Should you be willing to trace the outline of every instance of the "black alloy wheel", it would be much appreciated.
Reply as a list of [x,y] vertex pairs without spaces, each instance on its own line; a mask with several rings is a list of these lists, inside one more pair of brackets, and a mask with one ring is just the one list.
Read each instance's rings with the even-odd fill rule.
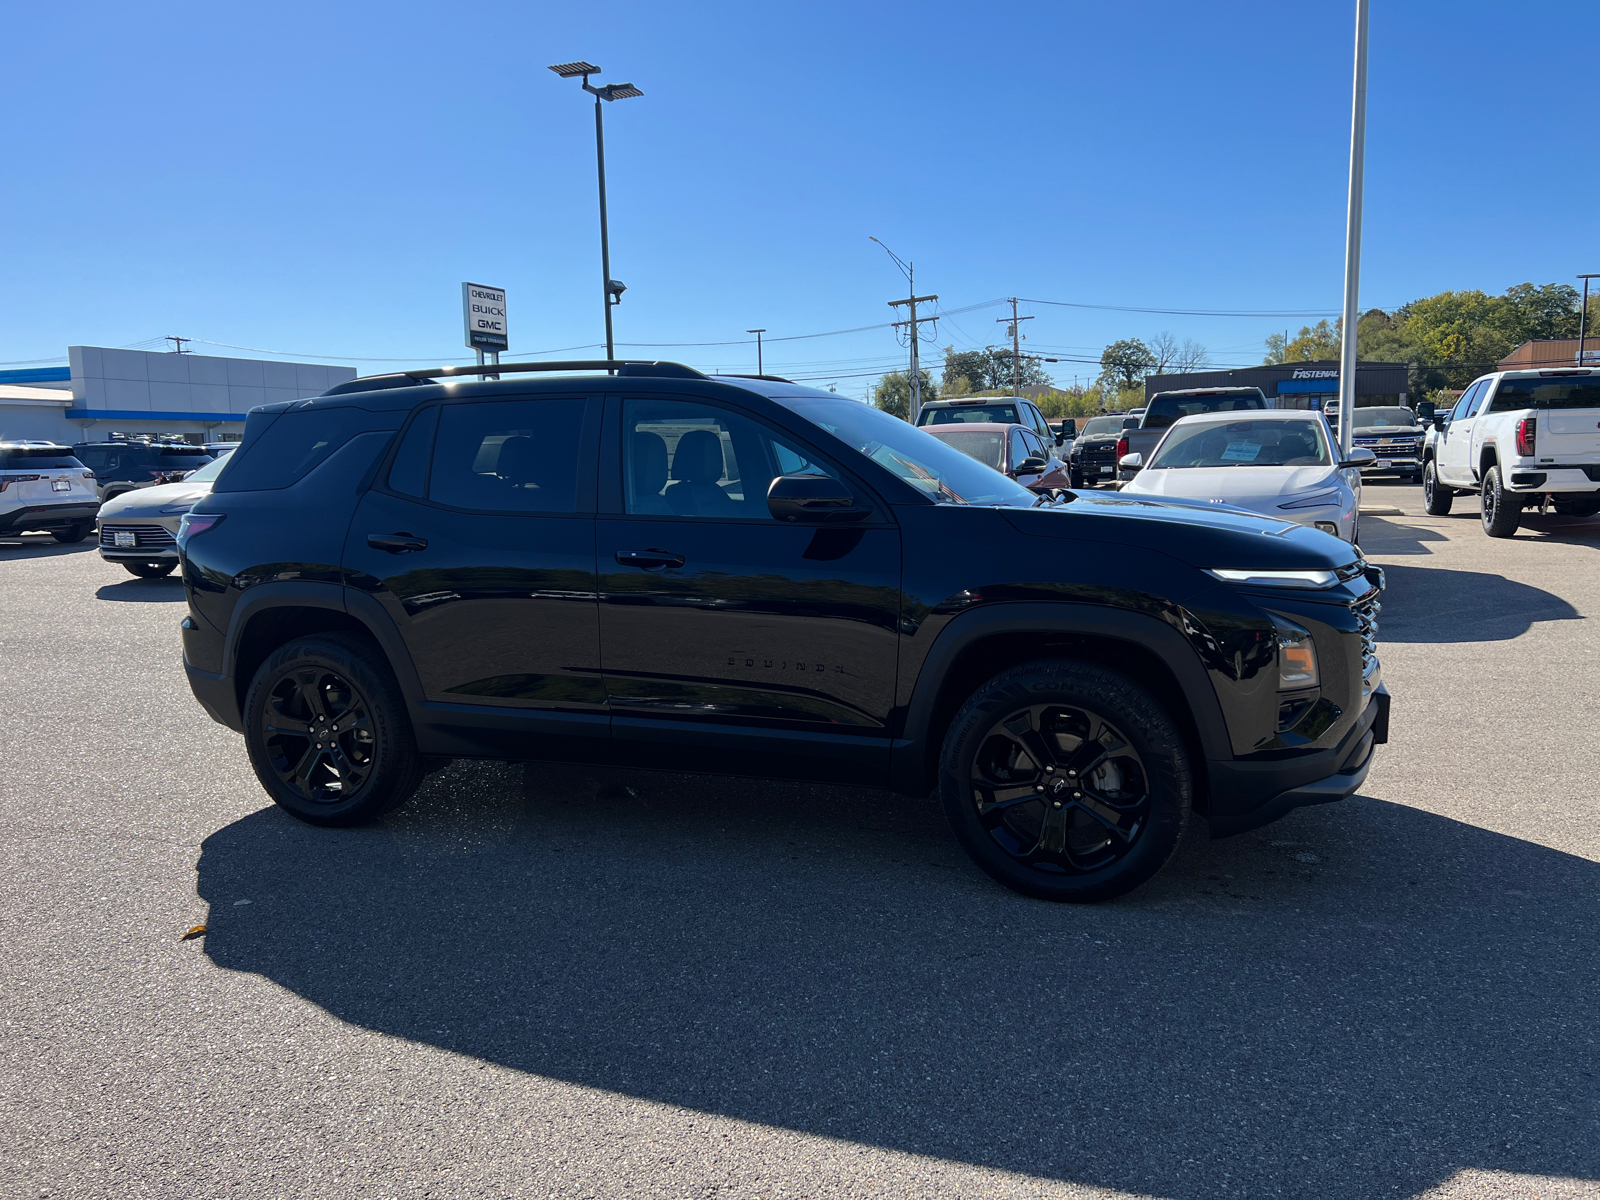
[[1040,898],[1084,902],[1103,900],[1130,890],[1154,875],[1175,851],[1190,809],[1190,773],[1181,735],[1164,709],[1134,681],[1102,667],[1062,660],[1044,660],[1014,668],[986,684],[959,712],[947,736],[940,771],[941,793],[954,833],[982,869],[1009,888]]
[[1522,497],[1507,492],[1502,485],[1500,470],[1497,465],[1488,467],[1484,475],[1481,493],[1481,521],[1485,533],[1492,537],[1505,538],[1513,536],[1520,526],[1522,507]]
[[1454,493],[1438,481],[1436,463],[1431,458],[1425,464],[1422,476],[1423,495],[1426,512],[1430,515],[1439,516],[1448,515],[1452,508]]
[[349,635],[331,634],[298,639],[273,653],[256,673],[246,701],[246,740],[252,767],[273,800],[297,818],[319,825],[352,825],[375,819],[404,802],[419,784],[426,768],[415,747],[404,702],[387,667],[367,644]]
[[132,574],[140,578],[153,579],[163,578],[172,573],[177,564],[175,560],[157,560],[153,561],[124,561],[120,564]]

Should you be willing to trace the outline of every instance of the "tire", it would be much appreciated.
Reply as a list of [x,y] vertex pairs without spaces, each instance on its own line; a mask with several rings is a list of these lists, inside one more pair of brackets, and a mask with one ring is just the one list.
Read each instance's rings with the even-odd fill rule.
[[[1183,739],[1171,717],[1142,687],[1117,672],[1095,665],[1064,660],[1040,660],[1014,667],[984,684],[961,707],[944,738],[939,769],[940,794],[953,834],[980,868],[998,882],[1024,895],[1055,901],[1090,903],[1124,894],[1153,877],[1173,855],[1190,815],[1193,777]],[[1069,772],[1091,765],[1081,792]],[[1096,740],[1102,752],[1090,758]]]
[[1452,508],[1454,492],[1437,481],[1436,461],[1430,459],[1425,464],[1421,477],[1426,512],[1430,515],[1439,516],[1448,515]]
[[61,530],[53,531],[52,535],[58,543],[69,544],[74,544],[82,542],[90,532],[91,526],[87,524],[79,524],[70,526]]
[[167,577],[176,567],[176,561],[151,561],[147,562],[129,561],[124,561],[120,564],[132,574],[141,578],[156,579]]
[[1588,517],[1600,512],[1600,496],[1579,494],[1575,496],[1558,496],[1552,500],[1554,509],[1560,515],[1571,517]]
[[[314,825],[341,827],[368,823],[399,807],[417,789],[425,772],[425,759],[418,753],[404,700],[389,668],[376,649],[360,639],[341,633],[302,637],[279,648],[259,667],[248,689],[244,717],[246,746],[252,767],[269,796],[290,815]],[[339,731],[325,744],[315,739],[318,725]]]
[[1521,497],[1507,492],[1502,486],[1499,465],[1492,465],[1484,474],[1481,497],[1481,518],[1484,531],[1488,536],[1507,539],[1516,533],[1520,525],[1522,509]]

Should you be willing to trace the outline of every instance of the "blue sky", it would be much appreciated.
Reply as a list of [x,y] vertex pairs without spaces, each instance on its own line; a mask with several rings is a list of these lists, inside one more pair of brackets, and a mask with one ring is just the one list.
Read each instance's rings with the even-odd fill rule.
[[[67,1],[8,13],[0,210],[0,362],[62,357],[68,344],[130,345],[165,336],[347,361],[368,370],[461,357],[460,281],[507,287],[514,351],[527,354],[601,342],[592,104],[545,64],[584,57],[647,93],[607,107],[613,274],[630,289],[617,313],[619,353],[753,371],[747,327],[766,326],[772,339],[883,324],[906,285],[870,234],[916,263],[918,287],[950,311],[1006,297],[1147,308],[1320,312],[1340,307],[1353,3],[638,3],[357,3],[131,6]],[[1593,60],[1600,4],[1373,0],[1362,305],[1391,305],[1442,289],[1557,281],[1600,268],[1600,194],[1591,137],[1600,109]],[[1030,351],[1093,360],[1107,341],[1166,330],[1204,343],[1219,366],[1259,362],[1264,336],[1308,318],[1166,315],[1029,304]],[[769,342],[766,367],[862,394],[877,373],[905,360],[892,330]],[[947,317],[927,353],[999,340],[997,304]],[[1095,375],[1093,364],[1061,362],[1056,379]]]

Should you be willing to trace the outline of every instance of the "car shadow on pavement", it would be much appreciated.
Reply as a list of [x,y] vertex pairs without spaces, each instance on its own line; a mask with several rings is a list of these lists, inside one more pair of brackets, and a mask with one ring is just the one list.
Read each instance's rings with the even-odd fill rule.
[[47,535],[27,535],[20,540],[14,537],[0,539],[0,562],[87,553],[98,551],[98,542],[90,538],[71,544],[58,543]]
[[98,600],[125,602],[182,602],[186,598],[180,577],[173,575],[158,579],[130,578],[118,583],[103,585],[95,593]]
[[1028,900],[997,887],[962,859],[934,806],[877,792],[609,770],[457,763],[430,779],[410,805],[375,828],[324,831],[267,808],[211,835],[198,865],[199,893],[210,905],[206,951],[220,968],[255,973],[354,1025],[544,1077],[776,1127],[1038,1176],[1171,1197],[1412,1195],[1467,1168],[1600,1180],[1593,1033],[1600,1011],[1600,864],[1398,804],[1363,797],[1299,812],[1267,829],[1217,843],[1191,837],[1157,880],[1115,904],[1078,908]]
[[1443,543],[1449,540],[1444,534],[1421,525],[1399,522],[1364,514],[1361,519],[1360,548],[1364,555],[1398,556],[1431,555],[1430,543]]
[[[1385,582],[1379,628],[1380,642],[1411,643],[1448,643],[1509,640],[1525,634],[1536,622],[1584,620],[1572,604],[1553,593],[1494,574],[1432,567],[1384,564]],[[1471,611],[1464,609],[1463,599],[1471,597]]]

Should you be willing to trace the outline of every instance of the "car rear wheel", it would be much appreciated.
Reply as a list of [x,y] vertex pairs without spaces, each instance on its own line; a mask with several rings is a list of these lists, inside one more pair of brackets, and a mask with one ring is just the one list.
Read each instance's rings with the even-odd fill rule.
[[266,791],[279,806],[303,821],[322,826],[350,826],[372,821],[400,806],[416,789],[425,773],[425,762],[417,751],[404,700],[390,670],[372,647],[358,639],[338,633],[301,638],[278,649],[262,664],[251,683],[245,705],[246,744],[251,764]]
[[175,561],[156,561],[146,562],[124,561],[120,564],[132,574],[141,578],[153,579],[162,578],[170,574],[177,565]]
[[74,544],[83,541],[91,530],[90,524],[78,524],[54,531],[52,535],[57,542],[67,544]]
[[1506,538],[1513,536],[1520,526],[1522,507],[1522,498],[1503,489],[1499,467],[1495,465],[1488,468],[1483,477],[1481,500],[1481,518],[1484,531],[1491,537]]
[[1432,459],[1425,464],[1422,476],[1423,494],[1426,512],[1431,515],[1440,516],[1449,514],[1452,508],[1454,492],[1438,482],[1436,464]]
[[1054,901],[1093,902],[1121,895],[1150,879],[1172,857],[1189,817],[1193,775],[1181,735],[1167,712],[1142,688],[1122,674],[1094,665],[1063,660],[1041,660],[1012,668],[983,685],[958,712],[944,740],[939,776],[941,797],[954,834],[981,869],[1002,884],[1024,894]]

